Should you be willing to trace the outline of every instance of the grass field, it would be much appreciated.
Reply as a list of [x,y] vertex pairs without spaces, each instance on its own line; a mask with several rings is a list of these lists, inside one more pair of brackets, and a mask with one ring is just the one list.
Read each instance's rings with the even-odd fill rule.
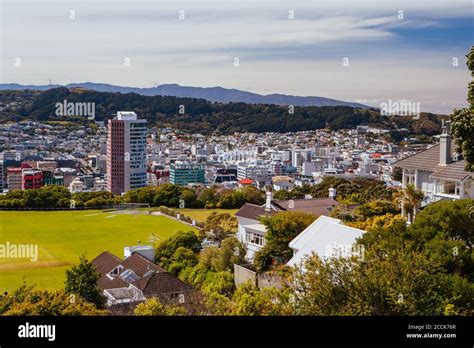
[[177,209],[185,215],[189,217],[198,221],[205,222],[206,218],[213,212],[222,213],[228,213],[232,215],[232,216],[239,210],[237,209],[188,209],[184,208],[182,209]]
[[[206,218],[213,212],[222,213],[228,213],[232,215],[233,215],[239,210],[237,209],[199,209],[185,208],[181,209],[175,208],[171,208],[177,211],[181,211],[184,215],[188,216],[191,218],[201,222],[205,222]],[[151,208],[140,208],[137,210],[144,211],[157,211],[160,209],[157,207],[153,207]]]
[[33,262],[29,259],[0,258],[0,290],[4,291],[13,289],[21,285],[24,277],[29,284],[37,284],[39,288],[52,289],[62,288],[65,277],[65,270],[73,264],[77,263],[80,255],[86,253],[87,258],[91,260],[103,251],[107,250],[122,258],[124,246],[137,245],[139,239],[142,244],[146,244],[151,234],[166,239],[180,230],[188,231],[194,229],[189,226],[164,216],[153,216],[142,214],[129,214],[88,210],[71,212],[0,212],[0,244],[38,244],[39,261]]

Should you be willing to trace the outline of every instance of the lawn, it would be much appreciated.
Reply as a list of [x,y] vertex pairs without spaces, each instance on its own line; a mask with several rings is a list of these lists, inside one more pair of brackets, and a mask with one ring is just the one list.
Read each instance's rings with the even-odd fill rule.
[[239,210],[237,209],[188,209],[184,208],[182,209],[177,209],[185,215],[189,217],[198,221],[205,222],[206,218],[213,212],[222,213],[228,213],[232,215],[232,216]]
[[143,244],[147,243],[150,235],[154,234],[164,240],[180,230],[193,230],[189,226],[164,216],[152,216],[144,214],[128,214],[87,210],[71,212],[0,212],[0,244],[38,244],[38,260],[34,262],[25,258],[0,258],[0,291],[12,290],[22,284],[24,278],[29,284],[37,284],[39,288],[55,289],[62,288],[65,270],[73,264],[77,263],[80,255],[85,253],[89,260],[106,250],[111,252],[118,256],[123,258],[123,246],[137,245],[139,240]]
[[[201,222],[205,222],[206,218],[213,212],[222,213],[228,213],[233,216],[239,209],[201,209],[185,208],[181,209],[177,208],[171,208],[171,209],[182,212],[185,215],[191,218]],[[158,211],[160,207],[154,207],[150,208],[139,208],[136,210],[143,211]]]

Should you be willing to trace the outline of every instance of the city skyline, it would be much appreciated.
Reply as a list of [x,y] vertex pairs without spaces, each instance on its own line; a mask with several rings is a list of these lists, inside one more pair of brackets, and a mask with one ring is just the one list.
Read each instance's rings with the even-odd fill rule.
[[75,1],[2,1],[2,62],[0,82],[4,83],[47,84],[51,77],[53,85],[88,81],[135,87],[148,87],[169,83],[200,87],[222,86],[262,94],[280,93],[304,96],[320,96],[377,106],[389,100],[406,100],[419,103],[422,111],[450,113],[453,108],[466,106],[466,86],[469,80],[465,57],[473,38],[471,17],[473,8],[471,1],[420,1],[413,3],[408,1],[386,2],[361,1],[355,9],[345,0],[318,5],[304,0],[296,4],[286,1],[275,3],[264,1],[258,3],[229,1],[224,4],[214,1],[139,1],[139,7],[128,1],[79,2]]

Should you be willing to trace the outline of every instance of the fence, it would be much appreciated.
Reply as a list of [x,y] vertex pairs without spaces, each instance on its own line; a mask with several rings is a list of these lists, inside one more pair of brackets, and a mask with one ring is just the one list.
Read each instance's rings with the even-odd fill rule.
[[254,271],[250,269],[251,264],[241,265],[234,264],[234,282],[236,287],[248,282],[257,287],[261,289],[271,287],[281,288],[284,284],[284,280],[279,275],[274,272],[269,272],[258,274]]

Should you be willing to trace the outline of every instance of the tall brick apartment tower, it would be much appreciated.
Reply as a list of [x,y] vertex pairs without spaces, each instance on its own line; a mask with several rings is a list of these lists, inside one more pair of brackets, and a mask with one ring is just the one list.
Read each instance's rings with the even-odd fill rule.
[[147,131],[146,120],[142,119],[137,119],[137,115],[133,112],[125,111],[117,112],[117,117],[108,121],[107,158],[107,190],[114,194],[123,194],[131,189],[145,187],[147,176],[146,172],[147,168],[146,157],[146,143]]

